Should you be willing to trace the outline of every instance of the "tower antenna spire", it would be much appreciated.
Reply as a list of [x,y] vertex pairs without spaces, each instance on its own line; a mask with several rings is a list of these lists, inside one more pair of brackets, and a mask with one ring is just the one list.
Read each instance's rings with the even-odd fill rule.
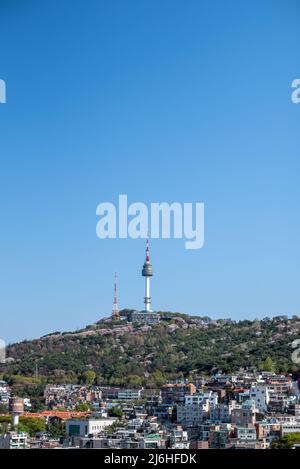
[[146,262],[150,262],[150,254],[149,243],[149,239],[147,236],[146,245]]

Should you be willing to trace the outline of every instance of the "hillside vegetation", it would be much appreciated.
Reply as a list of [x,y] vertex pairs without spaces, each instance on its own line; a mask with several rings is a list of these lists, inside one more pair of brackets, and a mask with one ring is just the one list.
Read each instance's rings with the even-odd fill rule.
[[206,317],[192,317],[184,314],[162,313],[162,321],[156,326],[143,326],[119,320],[104,319],[79,331],[62,333],[58,332],[33,340],[10,345],[7,351],[8,363],[0,365],[1,377],[17,381],[21,377],[31,383],[37,366],[40,382],[82,382],[133,386],[144,385],[150,387],[159,385],[166,380],[181,377],[190,377],[220,369],[225,372],[235,371],[242,367],[271,368],[279,372],[291,372],[298,373],[299,366],[291,360],[293,340],[300,338],[300,318],[296,316],[289,318],[285,316],[253,321],[245,320],[237,322],[222,319],[214,321]]

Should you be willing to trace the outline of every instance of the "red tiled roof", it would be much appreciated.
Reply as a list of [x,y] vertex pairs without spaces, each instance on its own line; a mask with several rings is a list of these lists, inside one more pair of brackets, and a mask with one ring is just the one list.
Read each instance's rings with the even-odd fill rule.
[[28,417],[44,418],[47,417],[57,417],[63,420],[74,418],[86,417],[90,414],[89,412],[85,412],[67,411],[58,411],[52,410],[54,411],[43,411],[38,413],[28,412],[24,412],[23,416]]

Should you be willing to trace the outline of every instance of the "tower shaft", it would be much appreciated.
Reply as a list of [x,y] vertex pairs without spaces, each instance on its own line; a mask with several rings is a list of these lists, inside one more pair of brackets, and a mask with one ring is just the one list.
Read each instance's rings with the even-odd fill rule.
[[151,277],[147,276],[145,278],[145,296],[144,301],[145,307],[145,311],[147,311],[147,312],[151,310],[151,304],[150,287],[150,278]]

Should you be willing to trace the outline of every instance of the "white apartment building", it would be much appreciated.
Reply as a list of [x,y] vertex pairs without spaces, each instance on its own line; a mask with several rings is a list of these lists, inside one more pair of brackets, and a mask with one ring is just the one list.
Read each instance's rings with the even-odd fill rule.
[[177,405],[177,422],[186,426],[196,426],[200,423],[207,417],[209,410],[209,401],[204,401],[206,402],[201,404],[183,405]]
[[29,437],[27,433],[23,432],[18,432],[12,431],[10,432],[3,434],[5,435],[0,435],[0,449],[27,449],[29,446]]
[[208,401],[208,402],[210,406],[214,406],[218,404],[218,394],[212,391],[209,391],[205,392],[201,392],[196,394],[190,395],[186,395],[185,398],[185,405],[200,405],[206,401]]
[[249,398],[253,401],[255,402],[255,406],[258,411],[261,412],[266,412],[267,410],[268,404],[270,400],[270,395],[268,387],[266,384],[254,384],[256,385],[251,386]]
[[108,427],[118,420],[115,418],[109,418],[105,419],[70,419],[66,421],[66,431],[69,437],[78,436],[84,437],[90,435],[96,435],[101,433],[107,427]]
[[188,432],[184,430],[181,428],[177,428],[171,432],[170,439],[170,447],[173,449],[189,449],[189,444]]
[[240,440],[245,440],[247,441],[252,440],[256,440],[256,428],[253,426],[247,426],[243,427],[239,426],[236,428],[237,434],[237,438]]
[[298,420],[297,420],[293,422],[286,422],[282,423],[281,428],[281,437],[282,437],[289,433],[300,433],[300,421]]
[[141,398],[141,394],[143,389],[120,389],[118,392],[118,399],[121,400],[138,400]]

